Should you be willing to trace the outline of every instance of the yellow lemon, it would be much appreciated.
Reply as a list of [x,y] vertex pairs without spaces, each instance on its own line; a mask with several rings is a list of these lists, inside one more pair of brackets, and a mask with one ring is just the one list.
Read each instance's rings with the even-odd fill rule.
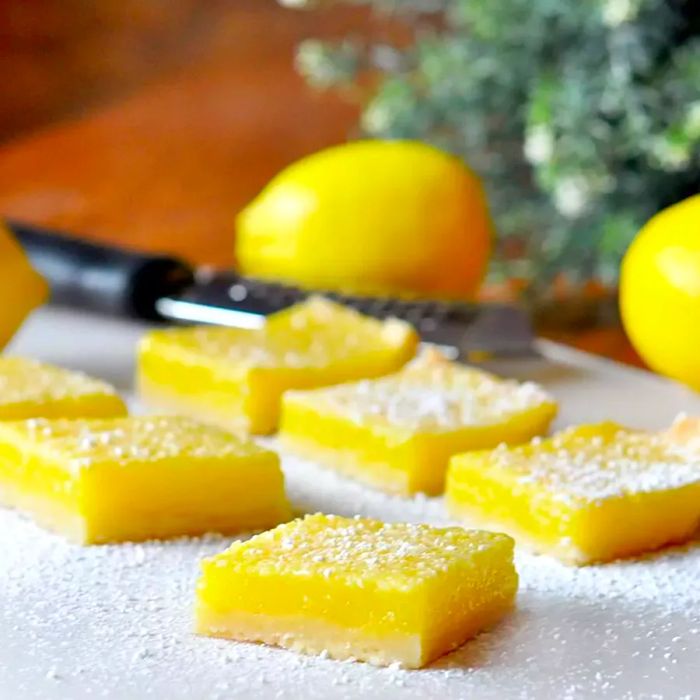
[[276,176],[250,205],[237,218],[236,256],[242,272],[252,276],[290,282],[304,287],[367,294],[407,294],[454,298],[472,297],[483,277],[491,248],[492,226],[483,189],[478,178],[458,159],[422,142],[365,140],[328,148],[294,163]]
[[621,312],[626,330],[636,349],[650,367],[659,372],[687,384],[700,392],[700,195],[695,195],[657,214],[642,229],[626,253],[622,266],[620,288]]
[[48,287],[44,279],[32,267],[23,250],[0,220],[0,350],[8,342],[30,311],[45,301],[48,295]]

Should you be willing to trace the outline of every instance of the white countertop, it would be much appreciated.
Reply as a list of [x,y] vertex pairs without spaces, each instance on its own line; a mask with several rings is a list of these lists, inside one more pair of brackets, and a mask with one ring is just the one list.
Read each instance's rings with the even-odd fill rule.
[[[670,549],[644,559],[579,569],[566,567],[548,558],[516,553],[521,582],[517,611],[501,625],[421,671],[399,671],[300,656],[281,650],[196,637],[191,632],[191,609],[198,558],[225,548],[226,538],[215,537],[159,543],[81,548],[45,532],[13,512],[0,510],[0,699],[5,700],[40,698],[217,698],[422,698],[500,700],[507,698],[700,698],[700,545]],[[657,377],[544,342],[541,347],[549,360],[514,364],[502,370],[542,382],[564,403],[558,425],[609,418],[640,427],[662,427],[679,411],[700,412],[700,396]],[[9,349],[101,376],[128,393],[131,388],[134,344],[143,329],[134,324],[121,323],[55,310],[37,312]],[[283,458],[290,496],[297,507],[348,514],[360,513],[391,520],[446,521],[440,499],[392,499],[306,462]]]

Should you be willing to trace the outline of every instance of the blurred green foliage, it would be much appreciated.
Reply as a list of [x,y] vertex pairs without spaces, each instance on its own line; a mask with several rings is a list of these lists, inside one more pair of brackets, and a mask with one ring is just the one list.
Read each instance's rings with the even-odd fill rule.
[[[367,136],[423,139],[463,157],[485,180],[499,236],[494,276],[522,276],[531,282],[531,291],[547,285],[561,271],[574,281],[597,277],[614,283],[622,253],[641,225],[657,210],[700,190],[700,0],[341,0],[369,5],[408,20],[414,41],[401,47],[351,37],[333,45],[310,39],[298,48],[297,65],[310,83],[323,88],[352,86],[369,70],[381,76],[364,107],[360,130]],[[286,0],[285,5],[304,6],[306,0]]]

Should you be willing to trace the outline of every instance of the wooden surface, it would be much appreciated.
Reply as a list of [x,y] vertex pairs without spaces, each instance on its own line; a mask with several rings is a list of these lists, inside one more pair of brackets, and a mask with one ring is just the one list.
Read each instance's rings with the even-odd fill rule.
[[346,33],[374,31],[387,25],[368,21],[370,16],[363,8],[323,6],[307,12],[286,9],[274,0],[92,0],[0,0],[0,73],[5,79],[0,82],[0,142],[61,120],[77,118],[110,100],[122,99],[140,86],[152,84],[172,72],[216,58],[228,61],[241,80],[256,82],[258,70],[273,61],[279,64],[282,79],[290,72],[292,47],[297,41],[312,36],[341,36]]
[[78,116],[107,99],[123,95],[134,88],[194,59],[225,7],[225,0],[28,0],[0,0],[0,73],[4,78],[0,83],[0,141],[61,119]]
[[228,3],[197,62],[173,77],[85,118],[63,123],[0,148],[0,214],[58,227],[145,250],[174,252],[198,263],[231,264],[235,215],[281,167],[303,155],[346,138],[355,124],[356,110],[336,97],[316,94],[306,87],[293,68],[293,50],[300,40],[315,35],[334,36],[371,26],[366,13],[357,11],[300,13],[282,9],[271,0],[238,0]]

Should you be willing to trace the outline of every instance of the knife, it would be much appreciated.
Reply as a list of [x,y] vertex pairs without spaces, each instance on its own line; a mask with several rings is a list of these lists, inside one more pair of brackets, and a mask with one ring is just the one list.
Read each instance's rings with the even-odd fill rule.
[[[8,225],[26,251],[34,266],[50,282],[52,303],[124,318],[192,324],[212,324],[244,328],[257,328],[263,324],[265,316],[303,300],[310,293],[296,287],[248,278],[229,271],[193,267],[175,257],[147,254],[92,242],[24,222],[8,221]],[[376,318],[397,317],[412,323],[418,330],[423,341],[442,346],[451,357],[476,361],[490,357],[524,357],[536,355],[532,325],[525,310],[514,305],[449,302],[426,299],[407,300],[349,295],[327,292],[325,296]]]

